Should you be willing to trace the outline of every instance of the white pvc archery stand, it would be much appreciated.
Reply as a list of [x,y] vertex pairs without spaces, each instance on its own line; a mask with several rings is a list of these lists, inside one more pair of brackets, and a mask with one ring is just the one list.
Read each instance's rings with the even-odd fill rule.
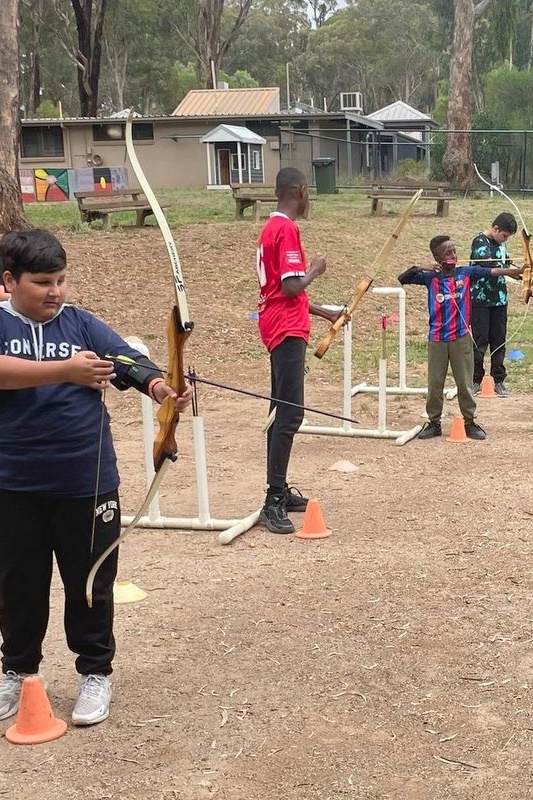
[[396,295],[404,302],[400,306],[400,382],[403,386],[403,391],[399,392],[395,391],[394,387],[387,387],[387,360],[383,353],[379,360],[378,377],[378,387],[367,387],[363,384],[352,389],[352,324],[350,319],[344,327],[343,332],[343,417],[352,418],[352,396],[359,391],[369,391],[378,393],[378,426],[372,429],[356,427],[346,419],[341,426],[317,426],[308,424],[304,419],[298,433],[388,439],[394,439],[396,445],[402,445],[415,438],[422,428],[419,424],[408,430],[392,430],[387,427],[386,411],[387,393],[426,394],[427,389],[408,389],[405,385],[405,295],[404,289],[388,288],[375,288],[371,291],[377,294],[388,295]]
[[[377,295],[398,297],[399,335],[399,363],[398,384],[394,386],[387,386],[385,380],[385,393],[393,395],[427,395],[427,387],[411,387],[407,386],[406,367],[406,291],[400,287],[373,287],[372,292]],[[352,397],[358,393],[381,393],[383,389],[381,380],[378,385],[368,385],[365,381],[350,388]],[[444,395],[446,400],[452,400],[457,394],[457,387],[453,386],[445,390]]]
[[[253,527],[259,518],[260,509],[242,519],[218,519],[210,516],[204,423],[202,417],[198,415],[192,418],[198,507],[198,516],[183,518],[161,516],[158,492],[149,506],[148,513],[137,522],[138,527],[153,528],[216,531],[220,531],[219,540],[222,544],[228,544],[235,538]],[[144,455],[147,488],[150,484],[154,475],[153,457],[152,453],[155,430],[152,399],[141,394],[143,429]],[[136,349],[148,357],[150,351],[138,337],[128,337],[127,341]],[[133,521],[133,515],[122,515],[121,524],[124,528]]]

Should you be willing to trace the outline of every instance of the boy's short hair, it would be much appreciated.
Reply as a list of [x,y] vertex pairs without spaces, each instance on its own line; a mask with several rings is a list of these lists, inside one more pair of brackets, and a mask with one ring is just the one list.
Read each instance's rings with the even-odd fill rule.
[[42,229],[32,229],[25,231],[11,231],[5,234],[0,240],[0,275],[8,269],[17,282],[24,272],[36,273],[41,272],[56,272],[66,268],[67,264],[67,259],[65,251],[58,239],[49,231]]
[[493,227],[498,227],[499,230],[505,232],[512,234],[515,234],[517,230],[517,223],[514,215],[508,212],[501,212],[495,219],[492,224]]
[[293,191],[307,185],[307,181],[303,173],[299,170],[293,167],[285,167],[280,170],[276,177],[276,187],[275,192],[277,197],[280,199],[291,193]]
[[434,257],[437,249],[445,242],[450,240],[450,235],[437,235],[432,238],[429,243],[429,248]]

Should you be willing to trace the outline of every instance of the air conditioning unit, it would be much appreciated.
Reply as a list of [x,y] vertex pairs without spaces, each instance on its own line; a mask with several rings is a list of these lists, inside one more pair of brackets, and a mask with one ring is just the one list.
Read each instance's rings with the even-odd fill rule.
[[363,100],[362,93],[358,91],[354,92],[341,92],[340,97],[340,108],[344,111],[352,111],[359,114],[363,114]]

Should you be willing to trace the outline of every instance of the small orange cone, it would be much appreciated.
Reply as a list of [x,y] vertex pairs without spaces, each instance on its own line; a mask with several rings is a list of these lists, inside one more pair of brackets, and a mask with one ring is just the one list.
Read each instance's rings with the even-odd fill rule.
[[478,396],[486,398],[493,398],[498,396],[495,391],[494,384],[494,379],[489,375],[485,375],[482,380],[480,392]]
[[464,420],[462,416],[456,416],[453,420],[450,434],[445,441],[452,442],[468,442],[469,440],[466,434],[465,429]]
[[326,528],[326,526],[321,508],[317,499],[309,499],[307,505],[304,516],[303,527],[295,533],[295,537],[302,539],[318,539],[330,537],[332,533],[331,529]]
[[36,744],[48,742],[57,739],[65,733],[67,728],[66,722],[54,716],[44,685],[38,676],[29,676],[23,680],[19,707],[15,724],[6,730],[5,737],[8,741],[17,744]]

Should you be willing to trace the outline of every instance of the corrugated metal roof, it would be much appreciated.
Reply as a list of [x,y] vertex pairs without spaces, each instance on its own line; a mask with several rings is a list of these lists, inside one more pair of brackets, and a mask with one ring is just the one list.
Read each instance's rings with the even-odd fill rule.
[[190,116],[260,115],[268,113],[280,113],[280,91],[278,87],[272,88],[230,89],[218,89],[190,90],[186,96],[172,113],[172,116]]
[[366,115],[367,117],[381,121],[415,121],[419,120],[430,121],[431,119],[428,115],[424,114],[408,104],[402,101],[398,101],[389,105],[370,114]]

